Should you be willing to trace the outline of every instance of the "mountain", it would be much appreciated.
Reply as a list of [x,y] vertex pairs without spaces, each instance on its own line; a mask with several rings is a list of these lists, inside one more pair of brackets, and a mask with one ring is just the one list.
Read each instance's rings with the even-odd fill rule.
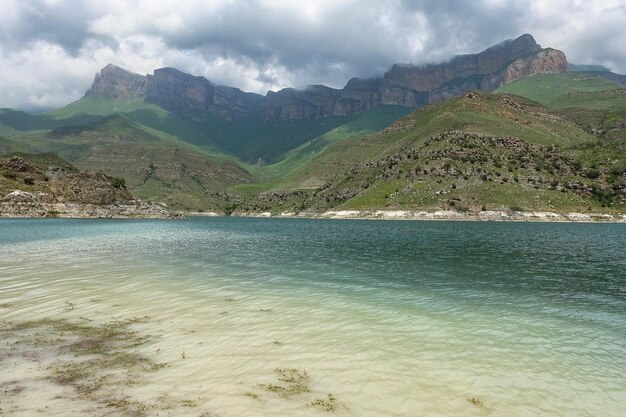
[[143,199],[157,201],[173,209],[242,214],[264,212],[322,212],[328,210],[512,210],[621,212],[626,202],[626,90],[617,82],[607,80],[605,67],[570,67],[561,51],[541,48],[529,34],[494,46],[478,54],[457,56],[444,63],[421,66],[395,65],[380,77],[367,80],[351,79],[342,90],[315,85],[304,90],[286,89],[263,96],[213,84],[205,79],[166,67],[144,77],[110,65],[101,70],[85,97],[62,108],[37,115],[10,109],[0,109],[0,152],[55,153],[78,169],[101,172],[108,178],[123,178],[127,191]]
[[601,65],[587,65],[571,64],[570,62],[569,67],[570,71],[575,72],[579,72],[602,78],[607,80],[621,84],[626,84],[626,75],[617,74],[612,72],[607,68]]
[[530,75],[565,72],[567,68],[567,60],[561,51],[541,48],[531,35],[525,34],[514,40],[508,40],[476,54],[460,55],[447,62],[422,66],[404,65],[395,65],[381,77],[367,80],[351,79],[343,89],[335,89],[321,85],[315,85],[302,90],[289,88],[263,95],[244,92],[237,88],[215,85],[203,77],[193,76],[172,68],[156,69],[153,74],[144,76],[132,73],[113,65],[108,65],[97,74],[93,83],[85,96],[112,99],[139,97],[156,104],[173,113],[194,120],[202,120],[208,116],[215,116],[224,120],[247,118],[267,120],[300,120],[355,115],[377,105],[396,105],[408,107],[417,107],[440,102],[473,89],[492,91],[499,87]]
[[124,177],[129,190],[140,198],[160,201],[175,209],[218,207],[225,204],[223,191],[230,185],[252,182],[253,175],[230,158],[209,153],[179,139],[132,121],[121,115],[113,114],[83,125],[58,127],[49,131],[36,131],[24,133],[18,136],[17,142],[30,152],[53,152],[68,160],[81,169],[97,170],[113,177]]
[[601,141],[566,117],[537,103],[517,96],[471,92],[438,105],[427,106],[397,121],[379,134],[333,144],[274,186],[244,201],[235,209],[235,213],[260,212],[323,212],[329,210],[439,210],[481,211],[485,210],[566,212],[570,211],[601,212],[622,210],[626,201],[626,160],[615,145]]

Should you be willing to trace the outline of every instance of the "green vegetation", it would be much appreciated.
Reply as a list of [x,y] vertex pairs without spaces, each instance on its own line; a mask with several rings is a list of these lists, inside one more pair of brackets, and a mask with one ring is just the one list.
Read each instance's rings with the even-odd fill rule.
[[332,394],[328,394],[321,398],[314,398],[311,387],[311,378],[306,370],[300,370],[296,368],[277,368],[274,370],[276,379],[276,383],[257,384],[257,388],[261,389],[264,392],[255,392],[249,391],[244,393],[244,395],[258,401],[262,400],[265,393],[275,395],[283,399],[292,399],[296,400],[300,399],[304,401],[310,398],[310,401],[304,403],[308,406],[312,406],[324,411],[330,412],[334,412],[340,409],[347,410],[346,406],[338,402],[336,397]]
[[112,179],[112,185],[116,188],[125,188],[125,179],[122,177],[117,177]]
[[[186,414],[182,411],[188,407],[195,407],[197,402],[187,399],[176,399],[166,395],[153,398],[142,396],[138,398],[130,395],[127,387],[143,383],[149,375],[171,365],[157,361],[139,350],[150,342],[154,342],[156,337],[141,332],[149,318],[145,316],[107,322],[99,325],[91,324],[91,319],[82,316],[79,320],[55,320],[46,318],[37,320],[16,322],[0,321],[0,336],[3,342],[0,348],[0,358],[25,366],[29,371],[24,378],[4,382],[3,399],[20,398],[23,402],[28,396],[28,390],[24,390],[25,385],[47,381],[62,388],[62,399],[66,407],[83,407],[88,404],[91,415],[124,415],[141,416],[164,413]],[[67,302],[73,310],[73,303]],[[7,304],[4,308],[12,308]],[[15,407],[14,411],[21,411]]]
[[259,384],[258,386],[266,391],[275,393],[281,397],[286,398],[292,395],[310,392],[309,384],[310,378],[306,370],[300,370],[293,368],[276,368],[275,370],[278,382],[275,384],[272,383],[268,384]]
[[498,89],[495,93],[505,93],[514,94],[531,99],[545,105],[552,107],[552,102],[557,99],[566,96],[574,96],[578,93],[601,91],[618,88],[619,84],[601,78],[590,73],[578,72],[566,72],[558,74],[544,74],[527,77]]
[[[475,93],[469,93],[465,96],[450,100],[444,104],[421,109],[397,121],[380,134],[345,140],[332,144],[268,189],[247,200],[237,209],[243,212],[260,211],[279,212],[322,211],[330,209],[362,210],[373,209],[484,210],[527,211],[623,211],[624,194],[621,189],[623,170],[607,163],[616,150],[599,143],[596,137],[562,115],[521,97]],[[597,145],[607,152],[596,151],[597,161],[590,160],[585,151]]]
[[[89,96],[58,110],[35,116],[9,109],[0,109],[0,148],[0,152],[53,152],[79,168],[100,170],[113,178],[114,187],[126,188],[140,198],[159,201],[179,210],[216,211],[226,214],[269,212],[274,214],[339,209],[389,209],[545,211],[623,211],[625,189],[626,121],[626,88],[581,71],[529,77],[497,90],[500,94],[469,93],[438,105],[424,107],[408,115],[411,109],[395,106],[376,106],[359,115],[308,120],[267,121],[258,119],[225,120],[205,114],[191,121],[140,99],[108,100]],[[27,191],[33,184],[24,176],[5,169],[3,181],[20,179]]]
[[252,181],[253,176],[229,157],[211,153],[164,133],[134,122],[121,115],[110,115],[91,123],[77,126],[67,126],[47,131],[26,132],[15,135],[14,139],[31,152],[54,152],[64,159],[71,161],[80,169],[97,170],[120,180],[113,184],[120,188],[122,182],[129,190],[142,199],[163,201],[173,208],[183,210],[218,209],[229,203],[224,191],[232,183],[246,183]]
[[483,402],[480,398],[476,397],[471,397],[467,398],[467,401],[474,405],[478,407],[484,407],[484,403]]

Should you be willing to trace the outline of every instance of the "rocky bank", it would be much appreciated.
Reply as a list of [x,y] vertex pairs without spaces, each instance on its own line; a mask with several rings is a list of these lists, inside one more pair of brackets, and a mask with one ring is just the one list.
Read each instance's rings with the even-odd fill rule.
[[79,218],[170,218],[178,216],[160,205],[136,199],[126,188],[123,179],[110,177],[100,172],[80,171],[53,154],[14,156],[0,160],[0,217],[56,217]]

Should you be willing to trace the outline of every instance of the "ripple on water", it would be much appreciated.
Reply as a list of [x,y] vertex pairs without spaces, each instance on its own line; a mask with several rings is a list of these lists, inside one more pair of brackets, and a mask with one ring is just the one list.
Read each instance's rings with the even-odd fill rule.
[[[626,407],[626,350],[624,278],[624,228],[571,225],[506,225],[374,222],[314,222],[281,220],[211,219],[186,222],[81,222],[13,223],[7,227],[21,227],[18,241],[0,244],[0,319],[14,322],[48,318],[100,325],[109,321],[148,316],[135,330],[151,338],[134,349],[166,367],[141,376],[141,383],[124,387],[124,395],[144,403],[175,403],[198,414],[209,411],[224,416],[288,415],[293,416],[319,415],[328,404],[342,404],[334,413],[361,416],[452,415],[534,416],[619,415]],[[307,371],[307,390],[284,397],[263,387],[282,384],[275,369]],[[13,397],[11,405],[25,408],[24,415],[45,405],[33,396]],[[44,380],[28,388],[58,395],[53,384]],[[18,369],[0,361],[17,379],[33,369],[22,363]],[[63,414],[63,403],[49,403],[53,406]],[[154,416],[156,409],[143,411]]]

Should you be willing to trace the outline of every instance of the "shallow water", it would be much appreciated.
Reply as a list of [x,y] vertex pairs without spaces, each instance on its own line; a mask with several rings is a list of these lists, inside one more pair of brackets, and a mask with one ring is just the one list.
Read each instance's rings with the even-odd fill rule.
[[[194,403],[190,407],[169,411],[174,415],[257,416],[317,416],[328,412],[316,400],[328,401],[330,393],[335,414],[361,416],[621,416],[626,414],[626,230],[625,224],[548,224],[443,222],[345,221],[286,219],[194,218],[187,221],[83,220],[0,220],[0,320],[15,322],[48,318],[100,322],[146,315],[150,318],[135,329],[153,339],[136,349],[170,366],[143,376],[141,383],[123,387],[124,394],[148,403],[164,396]],[[71,411],[53,383],[28,378],[34,365],[0,360],[0,381],[21,379],[24,392],[0,403],[0,415],[32,415],[37,410],[56,410],[47,415],[75,415],[77,408],[89,409],[88,401],[74,398]],[[275,368],[294,368],[309,375],[305,391],[282,396],[267,387],[282,384]]]

